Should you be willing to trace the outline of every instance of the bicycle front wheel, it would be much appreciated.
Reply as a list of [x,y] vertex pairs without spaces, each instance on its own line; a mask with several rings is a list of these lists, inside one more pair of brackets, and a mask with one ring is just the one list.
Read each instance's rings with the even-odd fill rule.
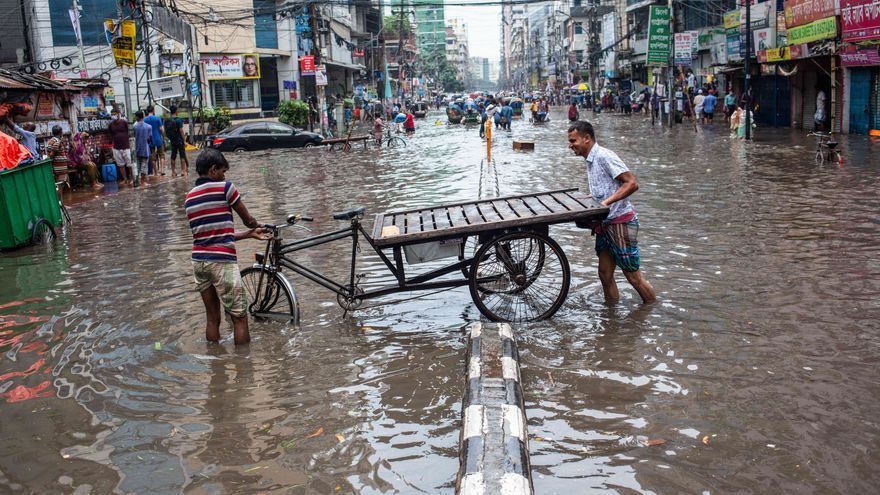
[[399,137],[395,136],[388,139],[387,146],[390,148],[406,147],[407,144],[405,140]]
[[242,284],[246,295],[248,307],[248,313],[258,320],[264,320],[268,319],[291,322],[298,326],[300,319],[300,310],[297,298],[293,288],[284,276],[265,267],[260,265],[247,268],[241,271]]
[[481,313],[492,321],[522,322],[543,320],[553,315],[566,299],[570,282],[570,269],[567,259],[559,245],[547,236],[533,232],[514,232],[499,237],[481,246],[477,252],[470,273],[470,290],[472,298]]

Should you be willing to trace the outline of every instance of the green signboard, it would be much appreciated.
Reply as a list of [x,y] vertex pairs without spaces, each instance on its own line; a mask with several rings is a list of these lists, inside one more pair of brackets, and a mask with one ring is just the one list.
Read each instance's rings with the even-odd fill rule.
[[796,45],[835,37],[837,33],[836,17],[827,17],[807,24],[787,29],[788,45]]
[[670,7],[650,5],[649,20],[648,45],[647,60],[648,65],[654,65],[665,66],[669,64],[671,32],[670,31]]

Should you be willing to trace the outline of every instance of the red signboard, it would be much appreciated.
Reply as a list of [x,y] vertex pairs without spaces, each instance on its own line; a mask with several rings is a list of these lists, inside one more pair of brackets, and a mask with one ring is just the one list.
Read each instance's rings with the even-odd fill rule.
[[851,49],[843,50],[839,53],[842,65],[845,66],[876,66],[880,65],[880,53],[876,47],[858,49],[854,47],[849,48]]
[[786,0],[784,4],[786,29],[806,24],[820,19],[835,16],[835,0]]
[[840,0],[842,24],[842,40],[851,42],[880,39],[880,0]]
[[300,71],[301,75],[315,75],[315,69],[314,56],[304,56],[300,58]]
[[355,48],[353,51],[353,56],[358,57],[364,57],[365,55],[365,50],[362,48]]

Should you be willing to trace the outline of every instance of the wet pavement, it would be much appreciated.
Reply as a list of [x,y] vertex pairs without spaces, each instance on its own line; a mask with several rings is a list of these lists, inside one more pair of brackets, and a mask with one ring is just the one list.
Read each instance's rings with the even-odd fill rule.
[[[597,127],[599,142],[617,151],[639,178],[641,188],[633,199],[640,216],[643,268],[661,300],[647,308],[620,276],[621,304],[608,308],[603,302],[591,237],[568,224],[550,229],[572,263],[572,285],[567,302],[552,320],[520,327],[522,367],[536,493],[872,493],[880,483],[880,407],[877,375],[880,346],[880,194],[880,144],[861,137],[842,137],[843,164],[817,165],[806,132],[758,128],[754,144],[729,138],[725,127],[654,129],[646,118],[587,114]],[[69,208],[74,224],[52,249],[28,248],[0,255],[0,493],[454,493],[466,338],[460,326],[481,317],[463,288],[343,314],[331,292],[292,276],[304,309],[301,329],[273,322],[253,324],[251,346],[235,349],[226,330],[221,346],[204,343],[202,304],[193,290],[188,252],[191,240],[181,203],[193,176],[135,190],[107,191]],[[367,206],[369,229],[373,214],[390,209],[565,187],[586,187],[583,162],[566,149],[563,108],[544,127],[517,120],[511,134],[495,133],[494,167],[480,166],[484,148],[475,129],[433,124],[442,114],[432,112],[405,149],[344,153],[310,150],[231,155],[230,177],[242,190],[247,207],[262,222],[280,221],[292,211],[314,215],[313,232],[339,227],[329,214],[354,205]],[[346,274],[348,246],[341,243],[302,254],[303,262],[341,278]],[[365,253],[359,268],[371,286],[391,281],[377,256]],[[261,244],[244,240],[238,247],[241,266],[248,265]],[[537,141],[535,153],[512,152],[513,138]],[[419,294],[404,294],[377,301],[392,302]]]

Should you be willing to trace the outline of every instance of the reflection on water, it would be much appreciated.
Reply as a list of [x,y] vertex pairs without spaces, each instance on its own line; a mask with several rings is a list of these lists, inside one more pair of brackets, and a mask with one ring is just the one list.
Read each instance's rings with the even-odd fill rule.
[[[644,267],[661,300],[652,307],[641,307],[633,290],[621,282],[622,303],[612,309],[603,304],[591,237],[573,226],[555,226],[550,233],[563,246],[573,269],[569,299],[553,320],[522,327],[521,352],[537,493],[767,493],[867,493],[877,486],[877,383],[880,199],[873,187],[880,177],[875,143],[856,137],[843,140],[844,165],[816,166],[802,132],[763,129],[755,144],[729,139],[721,124],[695,133],[692,128],[652,129],[648,121],[602,114],[593,117],[600,142],[617,151],[636,173],[642,186],[634,199],[641,219]],[[454,491],[465,337],[458,328],[480,317],[463,288],[411,299],[409,294],[389,297],[344,319],[330,292],[292,276],[303,305],[302,329],[271,323],[254,325],[249,348],[234,349],[229,336],[217,347],[203,342],[203,308],[192,287],[188,254],[190,238],[181,203],[189,184],[180,181],[106,195],[71,208],[75,227],[52,249],[23,249],[0,257],[0,408],[4,417],[0,455],[0,492],[188,493],[450,493]],[[513,133],[496,132],[492,166],[480,165],[484,148],[474,128],[435,126],[429,116],[405,149],[338,153],[314,150],[235,155],[230,173],[256,218],[277,222],[293,211],[314,215],[313,232],[339,227],[330,213],[363,204],[370,213],[481,196],[586,186],[582,161],[565,148],[565,118],[561,112],[544,127],[515,122]],[[303,253],[303,261],[339,278],[346,277],[348,246],[341,243]],[[359,269],[373,286],[392,281],[377,256],[365,252]],[[512,138],[536,141],[535,153],[513,153]],[[248,240],[238,246],[242,266],[260,245]]]

